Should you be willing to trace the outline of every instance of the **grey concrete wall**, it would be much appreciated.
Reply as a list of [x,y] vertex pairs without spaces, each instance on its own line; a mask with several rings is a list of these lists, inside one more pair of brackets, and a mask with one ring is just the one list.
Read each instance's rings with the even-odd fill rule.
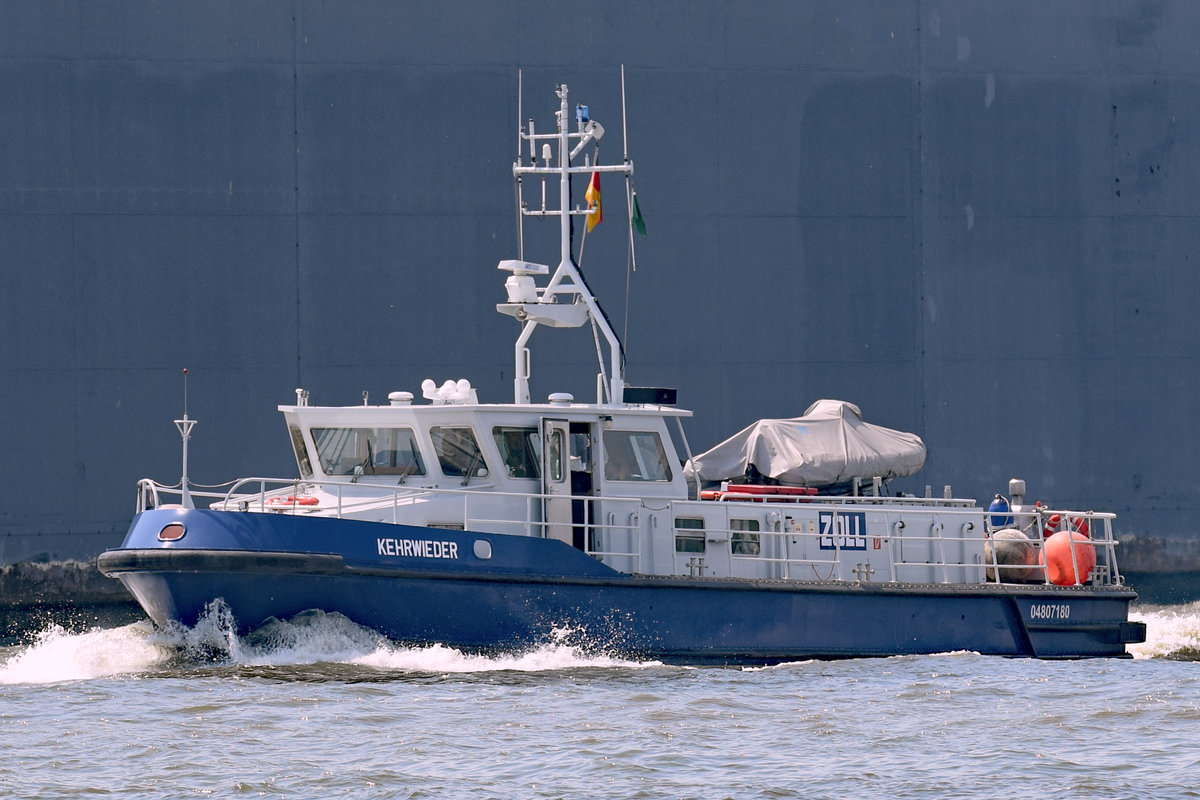
[[[697,411],[688,435],[699,450],[759,417],[796,415],[820,396],[856,401],[870,421],[921,433],[931,453],[925,472],[901,488],[953,485],[957,494],[986,498],[1020,475],[1035,499],[1118,511],[1121,533],[1180,542],[1194,536],[1196,447],[1192,430],[1198,385],[1195,257],[1200,209],[1200,5],[1191,2],[855,1],[551,3],[403,2],[0,3],[0,561],[76,555],[119,543],[131,513],[136,478],[177,479],[183,367],[189,368],[193,479],[209,484],[246,474],[295,474],[284,427],[274,407],[305,386],[316,403],[348,404],[443,378],[470,377],[488,402],[511,397],[513,321],[492,311],[504,295],[496,261],[516,255],[510,167],[515,151],[517,67],[524,67],[525,113],[549,130],[559,81],[608,128],[601,158],[620,158],[619,65],[627,68],[630,147],[648,229],[626,299],[626,249],[615,181],[605,185],[607,222],[589,238],[582,267],[626,340],[631,383],[678,386],[681,404]],[[593,394],[590,343],[535,336],[534,393]],[[552,238],[533,236],[528,257],[554,259]]]

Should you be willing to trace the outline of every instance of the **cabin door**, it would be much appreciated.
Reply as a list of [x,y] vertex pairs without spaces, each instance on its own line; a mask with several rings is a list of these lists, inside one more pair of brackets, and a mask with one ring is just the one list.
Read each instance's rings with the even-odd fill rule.
[[544,536],[572,544],[572,509],[571,498],[569,425],[567,420],[542,418],[542,444],[543,518],[545,525]]

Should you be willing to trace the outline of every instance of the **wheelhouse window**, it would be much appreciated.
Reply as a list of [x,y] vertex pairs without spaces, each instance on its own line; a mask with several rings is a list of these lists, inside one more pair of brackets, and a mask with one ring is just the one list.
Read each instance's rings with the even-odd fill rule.
[[536,428],[493,427],[493,436],[505,468],[506,475],[511,478],[536,479],[540,477],[540,436]]
[[758,556],[761,549],[759,532],[760,528],[759,521],[752,519],[730,519],[731,539],[731,555]]
[[705,538],[704,521],[700,518],[675,518],[674,522],[675,532],[675,552],[680,553],[705,553]]
[[433,427],[430,431],[443,475],[452,476],[477,477],[487,475],[488,471],[476,438],[472,430],[466,427]]
[[313,477],[313,472],[309,455],[303,436],[301,429],[297,426],[289,426],[289,431],[301,478],[307,479]]
[[659,434],[653,431],[637,431],[605,430],[603,436],[605,463],[605,479],[617,481],[671,481],[672,473]]
[[327,475],[425,475],[426,471],[412,430],[407,428],[312,428],[311,432],[322,469]]

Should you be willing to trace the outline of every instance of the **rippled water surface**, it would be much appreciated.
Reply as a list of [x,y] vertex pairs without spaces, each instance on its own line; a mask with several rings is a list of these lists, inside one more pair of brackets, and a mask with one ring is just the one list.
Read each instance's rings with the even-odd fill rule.
[[692,668],[622,661],[552,645],[521,656],[485,659],[440,647],[402,649],[339,617],[310,613],[239,640],[216,613],[192,630],[155,632],[147,622],[79,631],[49,626],[28,643],[0,650],[0,796],[36,798],[99,796],[142,797],[585,798],[1102,797],[1200,797],[1200,624],[1200,604],[1138,608],[1151,633],[1132,659],[1059,662],[983,657],[968,653],[830,662],[804,662],[759,669]]

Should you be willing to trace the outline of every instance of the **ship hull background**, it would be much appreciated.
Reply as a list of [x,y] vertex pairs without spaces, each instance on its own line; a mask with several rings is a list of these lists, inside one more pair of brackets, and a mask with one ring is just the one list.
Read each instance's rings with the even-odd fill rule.
[[[469,377],[485,401],[511,397],[510,322],[493,313],[501,284],[463,278],[516,253],[506,167],[516,155],[497,118],[516,128],[517,67],[523,65],[527,98],[563,79],[609,123],[620,115],[619,64],[626,64],[640,203],[647,223],[628,306],[628,375],[633,384],[678,386],[682,404],[698,412],[688,431],[697,452],[758,418],[795,416],[817,397],[849,398],[880,424],[921,434],[931,453],[924,472],[900,487],[988,498],[1014,475],[1026,478],[1033,500],[1116,510],[1119,534],[1166,537],[1160,561],[1139,564],[1137,544],[1124,550],[1123,567],[1197,568],[1195,454],[1176,432],[1200,398],[1195,253],[1200,251],[1200,59],[1193,46],[1200,10],[1192,1],[1083,3],[828,0],[804,3],[617,3],[567,16],[541,5],[278,2],[205,5],[7,4],[0,30],[0,273],[0,405],[13,423],[0,428],[0,482],[16,490],[0,510],[0,561],[91,555],[121,543],[137,478],[179,475],[180,368],[191,368],[191,478],[200,482],[293,471],[275,406],[303,385],[319,404],[356,403],[433,379]],[[602,184],[606,221],[588,237],[582,266],[620,331],[625,325],[626,248],[620,183]],[[594,391],[591,366],[538,363],[534,393]],[[610,124],[601,157],[620,160],[620,125]]]
[[[243,631],[316,607],[343,615],[403,643],[440,643],[476,650],[509,650],[560,643],[608,653],[694,663],[769,663],[800,658],[828,658],[972,650],[986,654],[1042,657],[1125,656],[1124,644],[1138,633],[1125,621],[1133,591],[1037,586],[974,586],[891,584],[828,584],[775,581],[632,577],[615,571],[564,543],[546,539],[285,515],[174,510],[147,511],[135,518],[124,548],[101,555],[100,569],[123,581],[159,626],[177,621],[191,626],[207,612],[214,597],[220,597]],[[427,553],[455,552],[457,558],[389,555],[381,538],[440,542]],[[174,521],[186,527],[185,541],[166,546],[157,540],[158,532]],[[486,560],[475,556],[478,541],[488,542]]]

